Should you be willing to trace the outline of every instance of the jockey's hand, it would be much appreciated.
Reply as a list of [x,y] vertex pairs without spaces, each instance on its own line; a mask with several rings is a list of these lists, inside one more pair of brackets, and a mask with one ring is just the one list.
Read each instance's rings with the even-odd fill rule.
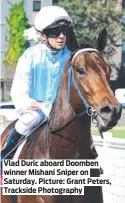
[[33,101],[31,105],[31,107],[34,111],[35,110],[41,109],[41,106],[42,102]]
[[41,103],[41,109],[48,118],[50,113],[52,106],[52,104],[45,103]]
[[49,104],[41,102],[33,101],[31,107],[34,111],[35,110],[41,109],[47,117],[49,116],[52,106],[52,104]]

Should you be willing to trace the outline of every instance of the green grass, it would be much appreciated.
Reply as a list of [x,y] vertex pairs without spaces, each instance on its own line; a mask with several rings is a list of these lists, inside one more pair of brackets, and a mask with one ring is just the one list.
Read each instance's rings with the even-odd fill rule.
[[[112,137],[125,139],[125,127],[114,127],[114,128],[108,131],[108,132],[112,132]],[[95,135],[99,135],[98,129],[94,128],[92,128],[92,134]]]

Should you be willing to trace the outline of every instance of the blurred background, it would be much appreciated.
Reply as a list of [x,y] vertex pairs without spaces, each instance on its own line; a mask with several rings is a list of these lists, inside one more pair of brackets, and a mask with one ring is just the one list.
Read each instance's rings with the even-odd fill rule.
[[108,188],[105,186],[103,190],[104,194],[104,203],[125,203],[125,0],[69,0],[71,1],[65,0],[4,0],[0,2],[0,8],[1,12],[0,19],[0,37],[1,41],[0,48],[0,99],[1,97],[0,106],[0,134],[7,125],[18,117],[16,113],[15,108],[11,100],[10,91],[18,59],[22,54],[26,48],[38,42],[32,38],[30,40],[26,41],[23,36],[24,31],[26,31],[30,28],[33,27],[34,19],[37,13],[43,6],[54,5],[58,5],[65,8],[73,20],[73,24],[77,37],[78,42],[81,44],[89,44],[95,48],[98,35],[105,26],[108,32],[108,43],[104,53],[103,54],[105,59],[112,69],[110,81],[111,87],[114,93],[121,104],[123,104],[123,109],[121,118],[119,121],[118,125],[108,132],[103,140],[101,138],[95,125],[92,123],[92,132],[95,143],[98,150],[100,162],[104,168],[105,173],[111,180],[113,185]]

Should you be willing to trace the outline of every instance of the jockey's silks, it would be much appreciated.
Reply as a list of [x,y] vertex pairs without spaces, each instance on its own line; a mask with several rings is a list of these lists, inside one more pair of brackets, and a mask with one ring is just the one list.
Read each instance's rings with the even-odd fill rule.
[[27,49],[24,53],[19,59],[17,64],[16,71],[11,90],[11,96],[14,104],[18,113],[21,114],[31,107],[31,103],[35,100],[41,102],[49,103],[53,103],[56,97],[57,91],[63,71],[66,64],[70,56],[70,50],[66,47],[58,52],[55,52],[48,48],[45,43],[39,43]]
[[39,46],[34,53],[34,57],[32,63],[30,67],[30,79],[29,77],[30,83],[29,96],[34,99],[38,101],[42,101],[48,103],[53,103],[56,97],[57,91],[60,81],[64,68],[68,59],[69,59],[70,53],[70,52],[67,47],[66,47],[58,52],[53,52],[44,44],[40,44],[42,45],[37,45]]

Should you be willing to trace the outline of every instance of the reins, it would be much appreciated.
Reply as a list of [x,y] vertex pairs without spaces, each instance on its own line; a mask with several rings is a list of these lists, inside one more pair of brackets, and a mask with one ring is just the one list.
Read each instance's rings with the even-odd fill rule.
[[50,133],[55,134],[63,130],[76,120],[77,118],[82,116],[87,115],[87,110],[85,110],[85,111],[75,115],[75,117],[74,117],[69,121],[65,124],[55,129],[51,129],[49,126],[48,124],[49,130]]

